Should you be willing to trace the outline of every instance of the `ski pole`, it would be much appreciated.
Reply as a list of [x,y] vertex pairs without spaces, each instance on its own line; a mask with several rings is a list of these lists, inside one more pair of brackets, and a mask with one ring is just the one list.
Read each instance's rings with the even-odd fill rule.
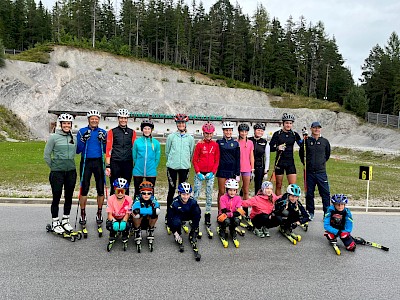
[[76,214],[75,226],[74,224],[75,230],[76,230],[77,221],[79,208],[80,204],[80,200],[82,191],[82,185],[84,173],[86,161],[87,149],[87,142],[86,140],[85,145],[84,156],[82,170],[81,169],[80,187],[78,195],[78,202]]
[[[304,155],[304,165],[303,174],[304,188],[306,194],[308,189],[306,176],[307,175],[306,164],[306,141],[308,136],[307,135],[303,135],[303,139]],[[306,130],[306,127],[304,127],[303,130]]]
[[274,181],[274,182],[276,181],[275,177],[275,173],[277,165],[280,159],[281,155],[283,151],[280,151],[278,156],[275,162],[274,167],[273,173],[271,174],[270,181]]

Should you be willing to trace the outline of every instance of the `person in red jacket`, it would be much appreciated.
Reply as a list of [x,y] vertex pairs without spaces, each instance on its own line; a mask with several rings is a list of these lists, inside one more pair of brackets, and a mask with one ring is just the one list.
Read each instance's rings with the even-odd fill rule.
[[273,186],[272,182],[266,181],[262,183],[261,188],[256,195],[248,200],[242,200],[242,207],[252,207],[250,218],[252,222],[255,227],[253,232],[257,236],[262,238],[270,236],[268,229],[269,228],[277,226],[274,221],[274,219],[271,219],[271,214],[274,209],[274,205],[276,200],[280,198],[273,193]]
[[211,222],[210,219],[211,215],[212,195],[215,175],[218,168],[220,156],[220,152],[218,144],[212,140],[213,133],[215,132],[215,126],[211,123],[207,122],[202,127],[204,139],[198,142],[194,150],[193,163],[194,169],[196,174],[194,180],[194,199],[197,201],[201,192],[202,186],[202,182],[206,181],[206,202],[205,223],[207,227],[211,226]]

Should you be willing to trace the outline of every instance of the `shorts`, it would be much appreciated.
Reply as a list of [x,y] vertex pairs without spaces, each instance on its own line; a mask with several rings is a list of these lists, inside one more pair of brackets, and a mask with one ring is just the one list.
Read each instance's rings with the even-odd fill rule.
[[252,173],[250,172],[241,172],[241,176],[245,176],[250,177]]
[[294,164],[289,164],[291,165],[277,165],[275,171],[275,175],[284,175],[284,174],[286,171],[286,175],[297,174],[296,172],[296,168]]

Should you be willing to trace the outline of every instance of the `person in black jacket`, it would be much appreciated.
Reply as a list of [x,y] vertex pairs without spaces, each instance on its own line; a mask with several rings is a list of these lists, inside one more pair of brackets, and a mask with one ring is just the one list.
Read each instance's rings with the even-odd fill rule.
[[[327,209],[330,205],[330,191],[326,169],[326,163],[329,159],[331,150],[329,141],[321,136],[321,126],[320,122],[313,122],[311,125],[311,136],[308,137],[308,133],[305,130],[302,134],[307,136],[305,139],[305,148],[300,146],[299,155],[303,165],[306,164],[306,184],[307,188],[306,197],[306,208],[310,215],[313,220],[315,207],[314,204],[314,197],[315,187],[317,184],[322,201],[324,214],[326,213]],[[304,150],[306,153],[306,157],[304,157]]]

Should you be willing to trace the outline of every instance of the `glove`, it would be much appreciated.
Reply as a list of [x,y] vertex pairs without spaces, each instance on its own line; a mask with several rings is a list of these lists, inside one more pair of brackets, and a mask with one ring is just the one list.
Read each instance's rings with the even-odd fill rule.
[[324,235],[330,240],[334,240],[335,239],[335,235],[331,233],[327,232],[326,231]]
[[302,129],[302,135],[306,137],[307,135],[308,137],[308,132],[305,127]]
[[340,238],[343,239],[345,239],[349,237],[350,235],[350,233],[348,232],[341,232],[340,234]]
[[237,212],[241,214],[239,215],[245,216],[246,214],[246,212],[242,209],[244,208],[239,207],[238,209],[237,207]]
[[264,175],[263,177],[263,181],[268,181],[268,170],[267,170]]
[[199,173],[201,172],[197,173],[197,176],[200,181],[201,181],[205,180],[205,176],[201,173]]
[[254,180],[255,175],[253,170],[251,173],[250,180]]
[[182,239],[178,232],[175,232],[174,235],[175,241],[180,244],[181,242],[182,244]]
[[296,223],[292,223],[291,226],[292,229],[294,229],[299,225]]
[[108,166],[108,168],[106,168],[105,173],[106,176],[109,177],[111,176],[111,170]]
[[92,131],[88,130],[81,136],[80,140],[84,143],[86,143],[86,141],[90,138],[91,134],[91,132]]
[[286,145],[285,143],[280,145],[279,144],[278,149],[280,151],[285,151]]
[[236,181],[240,182],[240,176],[238,176],[240,175],[236,176],[235,180],[236,178]]
[[224,213],[223,213],[219,215],[217,219],[217,221],[222,223],[223,222],[227,219],[227,215]]
[[98,139],[100,142],[105,144],[106,142],[106,135],[103,131],[99,131],[98,135]]
[[119,231],[123,231],[126,230],[127,224],[127,222],[125,221],[121,221],[119,225]]
[[206,174],[205,177],[207,180],[212,179],[214,177],[214,173],[212,172],[210,172]]
[[119,222],[115,221],[113,223],[113,230],[115,231],[119,231],[120,227],[120,226]]

